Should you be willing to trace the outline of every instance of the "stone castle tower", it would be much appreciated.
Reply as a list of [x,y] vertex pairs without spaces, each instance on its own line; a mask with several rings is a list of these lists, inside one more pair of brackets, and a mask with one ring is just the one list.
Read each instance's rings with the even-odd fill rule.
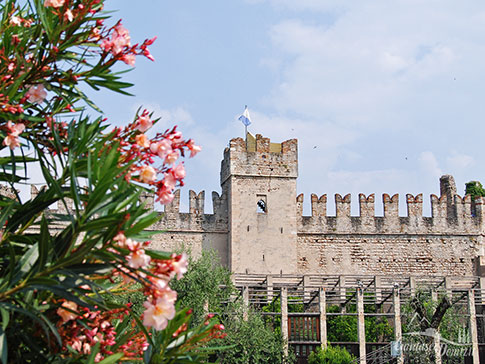
[[280,144],[272,143],[258,134],[255,138],[249,133],[245,142],[242,138],[232,139],[229,146],[224,152],[224,158],[221,165],[221,180],[222,194],[228,197],[228,265],[233,272],[241,272],[275,273],[283,270],[287,273],[297,273],[297,262],[295,258],[297,253],[296,240],[297,221],[295,212],[296,188],[296,180],[298,175],[297,150],[297,142],[294,138]]

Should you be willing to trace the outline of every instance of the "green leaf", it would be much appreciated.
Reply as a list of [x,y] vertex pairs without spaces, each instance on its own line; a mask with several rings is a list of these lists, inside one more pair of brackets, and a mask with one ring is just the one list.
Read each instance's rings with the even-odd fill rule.
[[100,343],[98,342],[93,348],[92,346],[91,352],[87,359],[88,359],[86,363],[87,364],[94,364],[95,362],[95,358],[99,351],[100,347]]
[[22,257],[18,263],[16,269],[16,273],[11,283],[14,284],[24,277],[31,269],[37,260],[39,256],[38,244],[36,243],[31,247],[27,251]]
[[10,319],[10,315],[8,311],[3,308],[0,308],[0,311],[2,319],[2,323],[1,328],[2,326],[3,330],[7,330],[6,329],[9,323]]
[[97,364],[109,364],[114,363],[123,358],[124,354],[122,353],[118,353],[116,354],[110,355],[110,356],[104,359]]
[[8,362],[8,353],[7,338],[5,332],[3,328],[0,328],[0,358],[3,364],[7,364]]
[[44,214],[42,217],[41,224],[39,244],[39,263],[37,269],[39,271],[43,270],[47,263],[49,254],[49,250],[51,245],[49,230],[47,222]]

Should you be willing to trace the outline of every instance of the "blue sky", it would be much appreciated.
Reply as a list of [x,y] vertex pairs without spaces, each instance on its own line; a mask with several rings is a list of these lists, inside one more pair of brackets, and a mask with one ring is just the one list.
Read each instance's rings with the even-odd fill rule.
[[151,109],[161,118],[160,129],[176,124],[186,136],[194,138],[204,149],[199,156],[187,162],[188,176],[182,202],[187,205],[188,189],[219,191],[219,169],[223,150],[230,138],[243,135],[244,127],[236,119],[248,104],[253,121],[249,131],[262,134],[277,142],[292,138],[299,139],[300,162],[298,192],[304,192],[307,212],[311,193],[328,194],[329,210],[333,210],[333,194],[353,193],[352,212],[358,214],[358,193],[376,193],[377,214],[382,214],[381,193],[400,193],[403,214],[406,193],[424,193],[425,214],[429,214],[429,193],[439,194],[439,175],[454,174],[459,192],[463,191],[465,182],[475,179],[485,182],[484,158],[485,72],[485,3],[477,1],[425,0],[326,1],[322,0],[259,0],[167,1],[155,0],[133,1],[119,0],[105,2],[108,9],[117,10],[113,17],[122,19],[135,42],[154,36],[159,37],[151,49],[156,59],[155,63],[139,58],[135,69],[126,77],[137,85],[131,90],[135,97],[126,97],[109,93],[96,95],[98,103],[112,122],[120,124],[132,118],[135,110],[141,105]]

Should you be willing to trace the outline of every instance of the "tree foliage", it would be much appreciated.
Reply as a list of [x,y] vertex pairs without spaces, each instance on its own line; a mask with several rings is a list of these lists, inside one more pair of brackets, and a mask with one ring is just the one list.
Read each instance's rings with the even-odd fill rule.
[[199,323],[205,320],[205,316],[210,312],[221,312],[225,309],[223,303],[228,301],[230,297],[234,292],[234,287],[231,278],[231,272],[222,266],[219,258],[216,252],[212,250],[204,250],[198,260],[189,255],[189,266],[188,270],[182,279],[173,282],[172,286],[178,293],[178,301],[181,307],[192,309],[194,314],[194,323]]
[[319,348],[315,351],[311,353],[308,359],[308,364],[349,364],[354,363],[356,358],[353,356],[344,348],[336,346],[327,346],[327,348],[323,350]]
[[485,197],[485,190],[482,185],[479,181],[471,181],[465,184],[465,194],[471,196],[472,200],[475,200],[475,198],[480,197]]

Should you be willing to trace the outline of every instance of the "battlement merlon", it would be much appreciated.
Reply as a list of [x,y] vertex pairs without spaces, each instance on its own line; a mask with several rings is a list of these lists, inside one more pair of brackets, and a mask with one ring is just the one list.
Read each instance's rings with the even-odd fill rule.
[[298,174],[298,143],[297,139],[292,139],[279,143],[271,143],[270,139],[258,134],[255,137],[248,133],[246,139],[238,138],[230,139],[229,146],[224,149],[224,158],[221,164],[221,185],[231,176],[264,177],[287,178],[297,178]]

